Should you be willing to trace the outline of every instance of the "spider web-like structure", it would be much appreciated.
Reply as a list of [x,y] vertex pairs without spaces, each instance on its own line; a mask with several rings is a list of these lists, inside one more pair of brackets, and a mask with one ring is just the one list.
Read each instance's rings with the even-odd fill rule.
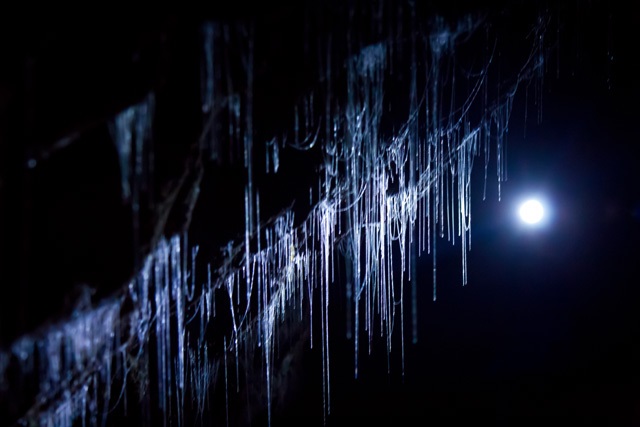
[[[201,125],[191,166],[196,176],[190,197],[197,201],[199,181],[209,170],[233,165],[241,178],[243,233],[223,244],[211,243],[190,229],[155,239],[144,257],[136,261],[137,273],[116,292],[97,301],[87,296],[70,315],[18,338],[0,354],[2,393],[10,394],[14,384],[29,381],[18,393],[31,405],[15,422],[19,425],[67,426],[111,424],[112,413],[134,413],[151,425],[187,425],[204,421],[213,410],[229,423],[229,402],[237,398],[242,384],[257,383],[271,423],[271,404],[282,380],[282,349],[293,335],[321,354],[323,414],[331,412],[331,316],[344,316],[347,336],[352,343],[355,377],[362,358],[372,351],[374,340],[383,339],[387,350],[402,353],[400,371],[404,372],[404,350],[418,339],[417,288],[429,287],[434,302],[438,292],[438,252],[441,245],[458,245],[461,254],[460,284],[468,284],[467,255],[471,246],[472,205],[471,198],[473,169],[480,171],[480,187],[506,181],[506,139],[515,95],[533,85],[539,102],[545,60],[548,17],[539,14],[507,42],[501,31],[509,25],[509,16],[480,11],[461,14],[441,13],[410,2],[375,2],[369,5],[306,6],[305,24],[298,51],[283,54],[307,59],[298,72],[313,68],[313,84],[293,99],[286,116],[263,117],[279,88],[260,87],[264,42],[270,31],[268,21],[209,19],[198,22]],[[119,162],[122,201],[130,206],[134,236],[140,235],[148,190],[153,184],[156,95],[148,92],[142,101],[109,118],[109,131]],[[278,205],[272,194],[284,190],[271,183],[284,175],[295,203]],[[430,259],[430,277],[417,276],[418,257]],[[330,310],[336,292],[344,293],[344,313]],[[519,54],[506,63],[501,58],[514,52]],[[127,408],[135,400],[147,402],[136,408]],[[302,167],[294,162],[301,157],[309,160]]]

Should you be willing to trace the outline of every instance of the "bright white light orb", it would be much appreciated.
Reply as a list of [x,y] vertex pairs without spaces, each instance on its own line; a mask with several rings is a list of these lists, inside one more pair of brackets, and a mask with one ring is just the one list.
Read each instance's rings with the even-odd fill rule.
[[543,219],[544,215],[544,207],[538,200],[532,199],[524,202],[520,207],[519,211],[520,217],[525,223],[533,225],[539,223]]

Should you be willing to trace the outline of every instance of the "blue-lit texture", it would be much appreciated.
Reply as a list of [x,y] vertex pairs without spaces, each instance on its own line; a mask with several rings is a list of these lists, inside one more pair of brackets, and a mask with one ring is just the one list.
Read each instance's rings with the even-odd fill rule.
[[[212,124],[222,114],[226,119],[224,144],[240,147],[247,180],[244,187],[245,229],[241,240],[228,243],[225,260],[218,265],[197,257],[197,247],[188,246],[185,236],[173,236],[157,243],[137,275],[120,295],[95,307],[84,307],[63,323],[56,324],[41,333],[20,338],[9,350],[20,362],[21,375],[39,371],[38,409],[25,414],[21,424],[71,426],[78,421],[97,426],[127,390],[110,387],[115,365],[124,377],[135,366],[155,358],[157,406],[168,425],[171,416],[181,425],[188,406],[203,414],[212,388],[224,373],[226,401],[238,390],[241,379],[241,355],[260,350],[264,372],[252,381],[265,381],[270,422],[274,353],[281,324],[315,318],[308,345],[322,354],[322,383],[324,415],[331,411],[331,353],[329,331],[329,302],[341,256],[346,260],[347,334],[353,340],[354,374],[357,378],[360,359],[372,351],[378,327],[391,353],[393,334],[401,334],[401,351],[404,356],[405,338],[417,339],[416,286],[430,286],[434,301],[437,295],[437,247],[443,241],[460,246],[461,259],[460,282],[467,285],[467,256],[471,243],[471,175],[475,159],[482,159],[486,181],[489,162],[496,161],[498,187],[505,178],[505,144],[514,96],[521,81],[537,76],[543,65],[540,38],[522,43],[530,52],[518,72],[497,96],[487,81],[495,63],[495,40],[486,40],[483,62],[464,70],[456,68],[456,46],[476,34],[479,23],[465,18],[453,27],[441,19],[418,25],[418,17],[413,16],[409,27],[400,25],[401,16],[379,17],[380,42],[362,45],[352,36],[352,53],[345,64],[332,63],[332,38],[324,41],[325,69],[320,70],[322,87],[300,100],[291,112],[293,127],[288,138],[277,135],[267,141],[254,141],[252,100],[253,68],[253,32],[243,29],[246,50],[242,53],[243,75],[226,75],[224,44],[239,28],[211,22],[202,28],[202,109],[205,119],[201,149],[215,159],[220,139]],[[253,179],[256,165],[253,145],[266,144],[266,172],[277,173],[281,164],[280,151],[289,148],[303,151],[321,147],[323,160],[317,182],[309,191],[311,206],[308,216],[296,219],[291,209],[268,221],[261,217],[259,189]],[[137,210],[137,188],[144,184],[146,166],[141,159],[154,111],[152,97],[115,117],[112,136],[121,164],[122,198],[131,198]],[[401,75],[410,82],[408,111],[392,136],[382,132],[382,122],[389,109],[386,85]],[[222,344],[206,342],[205,331],[223,318],[231,326]],[[334,95],[338,88],[331,76],[344,65],[346,69],[346,105],[338,104]],[[416,257],[426,253],[432,258],[432,278],[415,277]],[[234,93],[233,79],[243,79],[249,92]],[[0,352],[0,379],[10,354]],[[401,51],[398,40],[411,40],[410,51]],[[541,37],[544,27],[539,20],[533,30]],[[400,59],[410,57],[409,68],[398,66]],[[42,363],[34,366],[35,354]],[[151,341],[156,354],[149,354]]]

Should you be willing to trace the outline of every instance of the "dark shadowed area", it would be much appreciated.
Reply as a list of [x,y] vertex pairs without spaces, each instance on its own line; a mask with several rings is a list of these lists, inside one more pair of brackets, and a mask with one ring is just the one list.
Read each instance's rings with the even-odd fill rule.
[[[557,421],[580,425],[640,426],[640,132],[638,127],[640,88],[636,30],[640,16],[630,5],[600,1],[532,2],[385,2],[302,2],[295,6],[235,2],[231,7],[202,8],[197,15],[122,18],[111,20],[0,19],[0,123],[0,425],[203,425],[336,425],[372,421],[402,425],[478,422],[508,426],[539,425]],[[421,136],[402,154],[408,158],[444,122],[441,140],[454,141],[500,123],[504,108],[487,113],[504,96],[511,110],[499,153],[506,169],[498,173],[497,147],[479,142],[467,193],[451,178],[444,203],[459,206],[455,194],[467,194],[471,209],[465,286],[461,237],[431,235],[428,246],[437,241],[437,297],[434,301],[433,245],[418,254],[400,289],[400,248],[392,249],[392,328],[380,319],[383,273],[371,273],[372,311],[369,340],[362,300],[356,353],[351,231],[337,232],[334,276],[325,285],[320,254],[321,234],[276,246],[277,215],[291,211],[296,232],[335,196],[340,230],[351,230],[355,205],[375,217],[378,207],[361,202],[349,185],[370,191],[372,175],[401,162],[391,142]],[[305,295],[299,306],[269,301],[260,281],[245,294],[246,264],[268,245],[279,261],[250,271],[288,283],[303,273],[291,266],[312,262],[320,284],[314,290],[298,284],[281,295]],[[348,161],[330,161],[354,149],[360,136],[358,160],[376,152],[383,165],[351,180],[334,178],[351,171]],[[542,226],[528,227],[518,217],[518,205],[529,196],[543,200],[547,216]],[[461,165],[452,161],[441,168],[430,158],[425,167],[431,201],[437,176]],[[396,171],[389,176],[388,195],[403,192],[405,176]],[[407,188],[419,188],[422,178],[406,174]],[[367,151],[376,140],[393,148]],[[446,154],[452,159],[466,146],[463,142]],[[415,247],[421,228],[409,231]],[[386,80],[375,74],[381,62]]]

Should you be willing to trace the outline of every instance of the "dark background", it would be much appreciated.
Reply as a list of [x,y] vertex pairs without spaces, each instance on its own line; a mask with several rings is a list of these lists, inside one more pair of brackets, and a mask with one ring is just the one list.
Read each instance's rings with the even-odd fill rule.
[[[469,285],[462,287],[459,246],[439,242],[438,300],[431,301],[431,258],[425,253],[418,260],[418,344],[410,344],[410,317],[405,318],[405,372],[402,376],[399,330],[394,333],[392,353],[387,355],[383,337],[376,339],[370,356],[362,344],[359,379],[353,379],[353,341],[345,339],[344,294],[338,280],[331,305],[331,412],[326,421],[331,425],[360,420],[395,421],[398,425],[466,421],[508,425],[538,425],[543,420],[564,420],[580,425],[640,425],[639,338],[640,268],[640,133],[637,126],[640,70],[636,62],[638,14],[621,2],[569,1],[526,6],[531,13],[557,12],[543,80],[541,104],[537,105],[532,89],[517,92],[508,141],[508,176],[498,202],[495,163],[491,163],[486,201],[482,196],[483,178],[480,160],[474,170]],[[184,141],[196,141],[199,130],[199,53],[183,49],[198,40],[201,17],[146,19],[131,16],[110,24],[89,20],[23,19],[2,27],[4,66],[0,71],[0,117],[1,283],[4,290],[0,327],[2,346],[69,310],[69,298],[78,283],[95,283],[99,297],[109,295],[135,272],[135,258],[146,250],[131,245],[131,213],[120,204],[117,162],[104,121],[153,90],[158,91],[158,162],[166,166],[158,172],[158,188],[172,187],[190,156]],[[299,47],[292,35],[303,28],[298,9],[280,5],[251,8],[240,2],[229,10],[214,7],[203,15],[223,21],[252,18],[271,31],[262,68],[265,84],[256,100],[256,110],[268,113],[256,126],[266,134],[287,125],[280,114],[318,78],[309,64],[279,48],[283,45]],[[206,255],[207,239],[220,243],[242,234],[242,173],[223,165],[206,169],[190,232]],[[274,425],[297,423],[323,425],[321,353],[317,345],[313,350],[297,350],[295,374],[273,420]],[[263,184],[273,214],[292,202],[291,194],[313,182],[315,171],[296,154],[284,152],[281,175]],[[508,52],[510,40],[526,36],[525,20],[519,28],[526,2],[483,6],[454,1],[435,8],[452,18],[485,7],[508,22],[501,37]],[[544,196],[551,215],[544,227],[529,229],[517,222],[517,202],[531,193]],[[186,221],[172,210],[162,232],[169,235]],[[54,143],[75,132],[83,136],[58,153]],[[32,157],[39,161],[35,171],[25,167]],[[142,241],[150,243],[154,231],[145,230]],[[156,220],[156,212],[147,212],[142,219]],[[501,65],[509,70],[509,57],[504,56]]]

